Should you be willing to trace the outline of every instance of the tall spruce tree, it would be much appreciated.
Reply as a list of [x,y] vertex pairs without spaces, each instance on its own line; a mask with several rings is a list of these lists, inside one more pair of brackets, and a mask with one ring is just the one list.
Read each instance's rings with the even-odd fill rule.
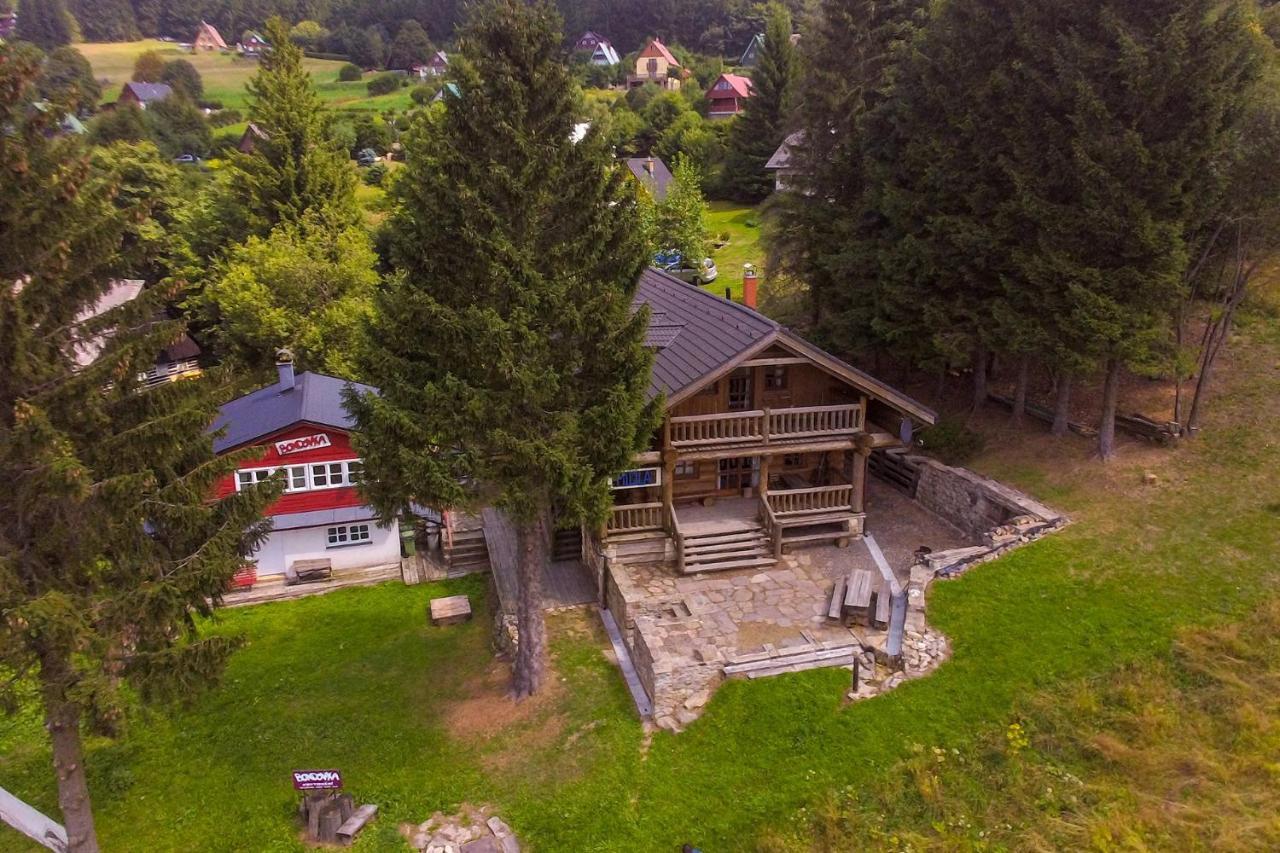
[[288,38],[288,25],[275,16],[266,23],[265,36],[271,47],[261,59],[261,69],[246,85],[250,99],[249,118],[263,133],[251,154],[233,153],[228,182],[242,217],[242,235],[266,236],[274,226],[280,223],[300,224],[306,217],[341,229],[360,221],[355,199],[356,177],[345,153],[326,131],[326,116],[303,63],[302,50]]
[[366,498],[388,519],[409,502],[473,509],[490,504],[506,511],[516,523],[519,542],[519,643],[512,681],[517,698],[536,692],[543,681],[546,646],[540,584],[548,556],[551,524],[601,523],[610,507],[609,476],[626,468],[656,428],[657,403],[645,401],[652,357],[643,345],[647,312],[631,313],[632,296],[647,253],[634,226],[635,195],[597,132],[571,143],[576,103],[556,11],[546,2],[491,0],[475,6],[460,39],[461,53],[452,67],[459,94],[443,110],[420,119],[408,145],[407,166],[392,190],[397,206],[391,220],[391,256],[396,271],[378,301],[363,374],[381,393],[349,401],[359,426],[356,441],[367,468]]
[[757,65],[752,74],[752,96],[746,100],[743,112],[734,122],[731,134],[729,155],[725,167],[727,188],[739,199],[758,202],[772,191],[773,177],[763,168],[790,130],[791,104],[797,72],[796,50],[791,41],[792,21],[789,11],[781,3],[773,2],[767,6],[765,42]]
[[64,0],[20,0],[17,9],[17,37],[47,50],[70,44],[73,36],[72,22]]
[[[119,174],[95,172],[80,139],[54,133],[68,99],[53,95],[50,110],[33,109],[39,58],[19,45],[0,45],[0,223],[0,298],[0,475],[6,484],[0,502],[0,667],[10,674],[0,686],[0,704],[11,710],[28,701],[40,701],[51,743],[58,798],[71,852],[98,851],[85,767],[81,728],[110,734],[135,696],[147,702],[185,697],[217,677],[235,641],[200,635],[196,623],[220,598],[244,551],[262,535],[261,512],[274,489],[248,491],[210,502],[215,484],[236,469],[237,457],[214,458],[208,426],[216,413],[215,383],[208,378],[143,391],[137,378],[180,330],[153,320],[166,288],[154,288],[121,307],[103,311],[98,304],[143,244],[128,237],[145,220],[156,197],[135,187],[121,193]],[[38,700],[27,697],[24,676],[36,682]]]

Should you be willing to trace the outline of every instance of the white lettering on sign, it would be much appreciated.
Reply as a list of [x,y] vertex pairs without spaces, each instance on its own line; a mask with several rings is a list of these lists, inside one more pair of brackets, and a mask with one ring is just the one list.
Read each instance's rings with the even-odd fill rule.
[[341,774],[338,770],[313,770],[309,771],[292,771],[294,789],[299,790],[343,788]]
[[331,442],[327,434],[316,434],[308,436],[276,442],[275,447],[278,455],[287,455],[313,449],[323,448],[331,446]]

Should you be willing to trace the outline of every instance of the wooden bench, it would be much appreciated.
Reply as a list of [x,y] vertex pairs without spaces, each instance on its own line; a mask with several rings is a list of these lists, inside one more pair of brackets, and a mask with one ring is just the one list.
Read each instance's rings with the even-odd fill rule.
[[332,564],[330,559],[309,559],[292,561],[286,571],[286,584],[291,585],[329,580],[332,576]]
[[871,571],[864,569],[857,569],[850,573],[846,589],[844,603],[844,616],[864,625],[870,624],[871,616],[871,601],[873,589],[873,576]]

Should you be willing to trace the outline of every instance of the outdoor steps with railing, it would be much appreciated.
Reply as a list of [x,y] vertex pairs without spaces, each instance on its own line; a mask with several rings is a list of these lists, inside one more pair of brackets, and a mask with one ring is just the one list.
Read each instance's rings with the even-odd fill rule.
[[482,528],[455,530],[452,535],[452,543],[445,546],[445,559],[449,577],[456,577],[468,574],[489,571],[491,567],[489,553]]
[[772,546],[762,526],[754,523],[745,523],[734,529],[711,529],[701,532],[686,532],[684,536],[683,555],[683,570],[685,574],[724,570],[768,567],[776,563]]

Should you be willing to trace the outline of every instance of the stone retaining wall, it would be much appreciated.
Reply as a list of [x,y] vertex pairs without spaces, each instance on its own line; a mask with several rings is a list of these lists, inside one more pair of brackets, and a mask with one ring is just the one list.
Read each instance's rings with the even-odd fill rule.
[[905,455],[904,459],[918,469],[915,499],[923,506],[979,540],[993,528],[1004,524],[1017,516],[1032,515],[1053,526],[1064,523],[1065,516],[1045,506],[1023,493],[967,469],[949,466],[925,456]]

